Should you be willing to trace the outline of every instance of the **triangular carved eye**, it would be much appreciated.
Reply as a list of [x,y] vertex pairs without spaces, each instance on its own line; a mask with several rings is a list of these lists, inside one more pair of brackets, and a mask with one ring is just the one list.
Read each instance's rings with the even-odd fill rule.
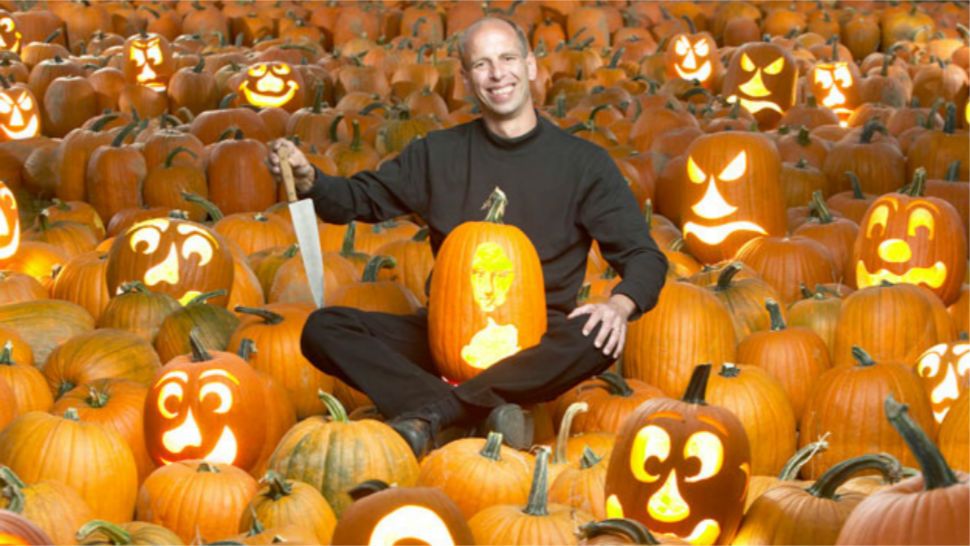
[[689,42],[686,36],[681,36],[675,43],[675,51],[678,56],[685,56],[690,48]]
[[720,174],[718,178],[723,181],[731,182],[739,179],[743,175],[745,174],[747,167],[746,152],[742,150]]
[[771,75],[776,75],[780,73],[784,67],[785,62],[784,57],[779,57],[764,69],[764,73]]
[[710,52],[710,47],[708,43],[703,39],[696,42],[693,48],[696,55],[702,57],[706,57]]
[[741,66],[744,71],[749,72],[754,71],[756,67],[754,63],[751,60],[746,53],[743,53],[741,59]]
[[687,163],[687,172],[690,180],[695,183],[700,183],[706,180],[707,176],[699,167],[690,156]]

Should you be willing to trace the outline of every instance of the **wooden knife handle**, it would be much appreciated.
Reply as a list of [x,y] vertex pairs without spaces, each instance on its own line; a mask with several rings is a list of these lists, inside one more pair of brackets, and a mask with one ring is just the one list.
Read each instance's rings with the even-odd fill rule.
[[280,168],[286,192],[288,202],[295,202],[298,200],[291,166],[288,159],[289,159],[290,152],[288,147],[283,146],[279,148],[278,152]]

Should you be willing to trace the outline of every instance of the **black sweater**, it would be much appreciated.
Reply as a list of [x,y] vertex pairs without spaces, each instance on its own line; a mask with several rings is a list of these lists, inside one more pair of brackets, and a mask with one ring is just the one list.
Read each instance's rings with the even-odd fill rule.
[[434,132],[409,144],[397,158],[385,162],[378,171],[365,171],[348,178],[330,177],[317,170],[314,186],[306,195],[313,199],[317,214],[326,222],[344,224],[354,220],[375,223],[413,212],[428,222],[432,250],[436,254],[448,232],[463,222],[484,220],[482,206],[497,185],[506,193],[509,203],[503,221],[520,228],[534,244],[542,263],[548,308],[569,312],[576,306],[575,299],[583,281],[591,239],[596,239],[606,260],[623,279],[612,292],[629,296],[638,306],[631,319],[654,306],[665,279],[667,260],[650,236],[647,226],[629,187],[604,149],[567,133],[540,116],[537,127],[524,136],[507,140],[489,132],[481,120]]

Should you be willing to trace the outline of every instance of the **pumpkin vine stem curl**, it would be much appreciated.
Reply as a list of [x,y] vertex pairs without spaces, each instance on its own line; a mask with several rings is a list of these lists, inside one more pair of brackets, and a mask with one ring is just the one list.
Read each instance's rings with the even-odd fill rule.
[[117,545],[125,545],[132,544],[132,539],[130,533],[118,525],[104,520],[95,519],[84,524],[76,533],[75,538],[80,542],[85,540],[95,533],[100,531],[106,538],[108,544]]
[[552,462],[558,464],[563,464],[567,463],[567,446],[569,438],[571,434],[572,424],[575,418],[578,414],[587,412],[589,408],[588,403],[580,401],[570,404],[564,413],[560,425],[559,433],[556,440],[556,446]]
[[778,478],[781,481],[791,481],[796,479],[802,467],[806,464],[818,453],[827,450],[829,445],[826,439],[830,434],[828,432],[818,440],[808,444],[797,451],[785,464],[779,473]]
[[15,513],[21,514],[24,509],[26,500],[22,490],[26,485],[10,468],[4,465],[0,465],[0,485],[3,485],[0,489],[0,498],[5,498],[8,502],[6,509]]
[[912,420],[908,413],[908,405],[897,403],[891,393],[886,398],[884,405],[885,412],[891,424],[900,434],[916,458],[922,471],[925,490],[944,488],[957,484],[959,480],[942,455],[937,447],[917,423]]
[[233,309],[238,313],[243,313],[256,316],[263,319],[267,325],[275,325],[283,322],[284,318],[283,316],[267,309],[243,306],[237,306]]
[[837,489],[841,486],[850,478],[861,471],[873,469],[878,470],[888,482],[896,482],[901,478],[902,468],[898,460],[891,456],[884,454],[874,454],[850,458],[834,465],[824,473],[810,486],[805,491],[817,498],[832,499],[836,497]]
[[734,278],[742,269],[743,265],[739,262],[732,262],[731,264],[727,265],[719,275],[714,290],[718,292],[729,289]]
[[505,210],[508,204],[507,198],[504,192],[497,186],[496,186],[492,193],[482,206],[482,210],[487,210],[485,221],[493,223],[504,224],[504,218]]
[[616,395],[624,397],[629,397],[635,394],[633,390],[622,376],[613,372],[604,372],[604,373],[596,376],[597,379],[606,383],[608,391],[613,395]]

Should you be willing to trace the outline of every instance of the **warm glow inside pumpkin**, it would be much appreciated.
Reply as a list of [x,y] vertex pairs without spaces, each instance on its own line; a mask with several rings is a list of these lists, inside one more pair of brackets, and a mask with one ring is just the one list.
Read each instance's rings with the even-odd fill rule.
[[22,43],[22,33],[18,30],[16,20],[8,13],[4,11],[0,11],[0,50],[13,52],[19,55]]
[[813,69],[810,80],[815,97],[819,100],[820,104],[836,113],[840,120],[840,125],[847,126],[848,119],[857,105],[859,100],[857,72],[850,63],[843,61],[819,63]]
[[279,62],[253,64],[246,72],[246,77],[239,85],[239,92],[249,104],[259,107],[285,107],[295,98],[302,87],[290,64]]
[[166,91],[168,81],[175,69],[175,64],[168,41],[164,37],[154,34],[144,34],[131,37],[126,41],[127,47],[126,61],[124,67],[127,80],[160,92]]
[[21,232],[20,221],[17,201],[11,189],[2,182],[0,182],[0,259],[6,259],[12,257],[17,251],[19,247]]
[[667,72],[669,77],[676,77],[688,81],[696,81],[705,88],[711,89],[715,83],[717,63],[719,62],[717,55],[717,47],[712,37],[706,33],[697,33],[693,34],[679,34],[672,38],[666,54]]
[[21,140],[32,138],[40,135],[40,118],[37,103],[32,92],[27,87],[16,85],[8,88],[0,89],[0,130],[3,134],[0,141]]
[[775,44],[765,43],[752,43],[741,47],[734,53],[724,81],[723,92],[729,103],[739,102],[741,106],[754,115],[762,129],[773,127],[788,108],[792,106],[795,99],[798,69],[791,55]]
[[963,341],[951,343],[941,343],[930,348],[919,357],[916,366],[916,371],[922,380],[930,399],[936,423],[941,423],[956,399],[970,388],[970,343]]

